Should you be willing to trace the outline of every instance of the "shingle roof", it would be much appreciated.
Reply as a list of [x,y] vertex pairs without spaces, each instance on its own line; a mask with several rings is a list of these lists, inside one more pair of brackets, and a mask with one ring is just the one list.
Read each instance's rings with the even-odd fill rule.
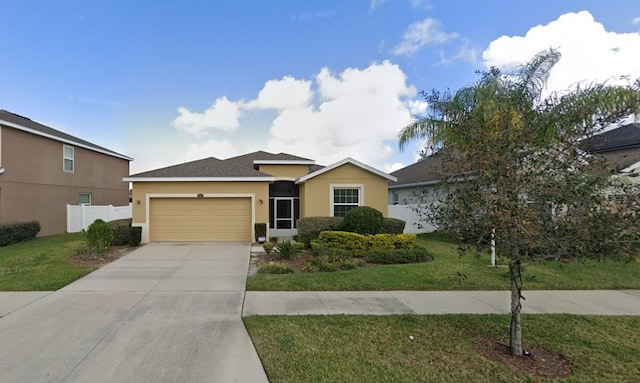
[[[49,136],[49,138],[56,139],[83,147],[87,149],[127,160],[132,160],[131,158],[103,147],[96,145],[92,143],[36,122],[26,117],[15,114],[5,110],[0,110],[0,119],[5,121],[33,131],[37,134],[45,136]],[[6,126],[16,128],[15,126],[5,125]]]
[[237,161],[222,160],[212,157],[149,171],[133,175],[131,177],[158,178],[189,177],[218,177],[222,178],[237,177],[271,177],[270,175],[254,170],[252,164],[250,167],[239,165]]
[[640,146],[640,123],[631,123],[609,131],[599,134],[584,141],[583,144],[585,149],[590,152],[602,152],[622,149]]
[[442,179],[443,169],[443,163],[445,156],[442,152],[438,152],[406,167],[390,173],[390,175],[398,178],[397,182],[389,182],[389,188],[405,185],[411,185],[432,182],[436,182]]

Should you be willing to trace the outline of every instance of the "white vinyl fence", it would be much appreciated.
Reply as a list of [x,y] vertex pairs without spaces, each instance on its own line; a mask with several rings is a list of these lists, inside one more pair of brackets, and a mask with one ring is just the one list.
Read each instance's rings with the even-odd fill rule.
[[115,220],[132,218],[132,207],[130,203],[128,206],[115,206],[111,205],[101,206],[79,205],[67,205],[67,232],[79,232],[83,230],[87,230],[89,225],[97,219],[101,219],[107,222]]
[[388,217],[400,219],[406,221],[404,233],[412,233],[414,234],[431,232],[437,229],[433,225],[420,221],[420,216],[415,210],[416,205],[388,205]]

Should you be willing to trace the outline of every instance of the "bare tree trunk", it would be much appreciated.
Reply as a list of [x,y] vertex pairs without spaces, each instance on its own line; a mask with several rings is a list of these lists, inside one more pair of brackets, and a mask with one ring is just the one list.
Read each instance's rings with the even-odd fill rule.
[[[518,254],[512,254],[512,258],[509,264],[510,283],[511,295],[511,310],[510,333],[510,345],[513,355],[522,355],[523,351],[522,342],[521,323],[521,319],[520,315],[521,311],[521,262]],[[519,252],[516,248],[513,252]]]

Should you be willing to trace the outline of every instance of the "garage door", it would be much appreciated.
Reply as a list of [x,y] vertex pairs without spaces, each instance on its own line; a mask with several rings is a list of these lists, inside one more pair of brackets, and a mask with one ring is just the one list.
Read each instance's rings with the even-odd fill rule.
[[251,241],[251,198],[152,198],[150,202],[150,241]]

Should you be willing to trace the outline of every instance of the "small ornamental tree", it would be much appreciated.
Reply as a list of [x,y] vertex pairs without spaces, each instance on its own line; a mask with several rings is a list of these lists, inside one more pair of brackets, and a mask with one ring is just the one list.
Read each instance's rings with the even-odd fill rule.
[[[522,269],[528,263],[552,258],[621,257],[637,255],[640,230],[636,220],[639,215],[637,186],[612,183],[607,163],[583,150],[580,142],[640,109],[640,82],[620,87],[597,84],[573,89],[560,96],[552,94],[543,99],[542,95],[549,73],[560,58],[559,52],[551,50],[540,53],[524,66],[511,73],[504,73],[494,68],[483,74],[478,82],[453,94],[449,92],[424,94],[429,104],[428,114],[408,125],[399,133],[400,148],[415,138],[427,138],[444,155],[442,185],[430,199],[436,199],[425,219],[463,241],[481,246],[488,244],[493,230],[497,244],[509,260],[511,300],[510,344],[513,355],[523,354],[520,316],[522,299]],[[625,203],[619,203],[606,196],[623,192]]]

